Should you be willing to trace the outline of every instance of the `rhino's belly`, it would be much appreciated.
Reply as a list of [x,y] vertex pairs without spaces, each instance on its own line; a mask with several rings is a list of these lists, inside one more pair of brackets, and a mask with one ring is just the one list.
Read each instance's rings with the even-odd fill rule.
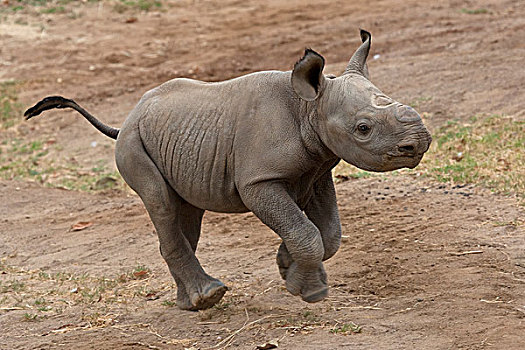
[[235,185],[232,172],[226,155],[213,155],[205,156],[209,151],[205,149],[193,153],[191,149],[181,154],[173,154],[172,161],[168,162],[160,160],[159,161],[165,163],[160,167],[165,178],[174,190],[185,200],[196,207],[207,210],[219,212],[244,212],[248,211],[241,199]]
[[200,183],[194,178],[174,178],[169,181],[173,189],[185,200],[196,207],[211,211],[229,213],[240,213],[249,211],[242,201],[234,185],[229,183],[225,183],[224,179],[217,178],[209,183]]
[[220,145],[211,149],[207,147],[202,148],[191,147],[192,145],[187,142],[185,151],[181,153],[173,155],[173,161],[166,165],[166,178],[174,190],[184,199],[191,204],[202,209],[220,212],[244,212],[248,210],[243,203],[237,190],[235,185],[229,157],[226,153],[218,152],[221,148]]

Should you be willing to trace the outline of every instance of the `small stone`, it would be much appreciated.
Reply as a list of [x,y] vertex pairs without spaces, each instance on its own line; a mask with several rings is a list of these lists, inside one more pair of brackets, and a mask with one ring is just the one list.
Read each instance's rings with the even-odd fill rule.
[[452,157],[452,159],[459,162],[460,161],[463,159],[463,154],[462,152],[458,152],[457,154]]

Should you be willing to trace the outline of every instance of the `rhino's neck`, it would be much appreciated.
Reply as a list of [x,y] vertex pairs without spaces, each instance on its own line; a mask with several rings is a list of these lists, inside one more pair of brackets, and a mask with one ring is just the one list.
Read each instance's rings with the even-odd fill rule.
[[298,109],[301,113],[300,117],[301,121],[301,136],[305,147],[308,152],[320,165],[323,163],[332,162],[335,164],[340,160],[323,142],[320,137],[318,125],[321,117],[319,111],[319,101],[317,100],[310,102],[302,100],[299,100],[300,107]]

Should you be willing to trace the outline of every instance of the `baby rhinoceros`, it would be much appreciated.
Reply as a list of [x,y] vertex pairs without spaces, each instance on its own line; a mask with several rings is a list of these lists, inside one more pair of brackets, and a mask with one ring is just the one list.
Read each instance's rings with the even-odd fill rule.
[[123,178],[141,198],[157,231],[161,252],[177,285],[177,304],[179,308],[189,310],[207,309],[218,302],[227,290],[225,285],[205,272],[195,255],[205,210],[229,213],[252,212],[283,239],[277,254],[277,264],[288,291],[308,302],[318,302],[328,295],[327,277],[322,263],[337,252],[341,239],[341,228],[331,171],[341,159],[364,170],[382,172],[406,167],[414,169],[431,144],[431,137],[415,110],[388,97],[370,82],[366,62],[371,43],[371,34],[361,29],[362,43],[350,60],[344,73],[338,77],[323,75],[324,57],[309,48],[290,72],[267,71],[250,74],[222,82],[208,83],[187,79],[173,79],[147,92],[131,112],[120,129],[110,127],[102,123],[72,100],[57,96],[47,97],[25,112],[27,119],[53,108],[73,108],[101,132],[116,140],[116,164]]

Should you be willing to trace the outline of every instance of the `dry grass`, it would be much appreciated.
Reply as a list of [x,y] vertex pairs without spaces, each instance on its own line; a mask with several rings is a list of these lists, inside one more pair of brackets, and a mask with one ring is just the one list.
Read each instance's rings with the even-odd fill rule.
[[88,6],[92,3],[95,3],[102,7],[107,6],[107,9],[120,13],[126,12],[153,11],[161,9],[169,2],[157,0],[89,0],[83,1],[78,5],[79,1],[69,0],[18,0],[16,1],[3,1],[0,5],[0,15],[3,11],[4,14],[22,13],[28,15],[39,16],[43,14],[59,14],[78,15],[78,11],[79,5]]
[[49,187],[62,188],[70,190],[91,191],[111,189],[125,190],[126,186],[119,173],[105,166],[104,160],[99,160],[96,165],[89,168],[83,167],[73,158],[66,158],[61,160],[50,157],[49,152],[57,146],[54,139],[27,141],[16,138],[6,139],[0,143],[0,178],[8,180],[28,180],[37,182]]
[[0,129],[6,129],[14,125],[16,118],[20,118],[22,109],[21,105],[18,101],[18,91],[20,87],[20,83],[15,81],[4,81],[0,83]]
[[68,308],[89,306],[90,311],[83,316],[83,323],[78,327],[99,327],[112,325],[115,318],[109,316],[118,314],[120,309],[128,304],[144,302],[157,299],[162,295],[172,290],[174,286],[170,283],[161,284],[157,283],[151,283],[153,276],[151,270],[144,266],[140,265],[116,276],[109,277],[65,272],[51,273],[40,270],[29,270],[9,265],[5,257],[0,263],[0,274],[5,275],[0,282],[0,310],[9,311],[19,310],[21,317],[21,321],[38,321],[61,314]]

